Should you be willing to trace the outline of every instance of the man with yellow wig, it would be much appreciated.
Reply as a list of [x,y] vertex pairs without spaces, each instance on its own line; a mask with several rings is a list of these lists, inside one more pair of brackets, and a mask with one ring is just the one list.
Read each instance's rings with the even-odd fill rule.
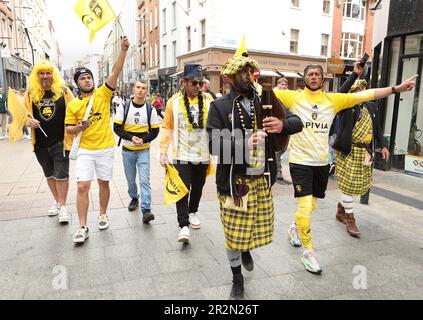
[[55,201],[47,213],[51,216],[59,215],[59,223],[68,223],[70,218],[66,207],[66,202],[69,185],[69,152],[72,142],[72,137],[65,132],[65,126],[64,122],[65,118],[67,104],[74,98],[72,92],[65,87],[65,82],[61,78],[57,70],[53,64],[48,61],[41,61],[36,63],[29,77],[29,82],[28,89],[24,96],[24,104],[30,116],[25,124],[33,130],[31,136],[35,154],[47,180],[47,183]]

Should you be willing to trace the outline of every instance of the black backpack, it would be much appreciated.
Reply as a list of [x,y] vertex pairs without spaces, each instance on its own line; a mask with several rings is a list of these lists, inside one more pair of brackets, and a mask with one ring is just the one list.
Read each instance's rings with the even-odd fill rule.
[[[127,99],[124,105],[124,116],[122,124],[123,128],[125,123],[126,122],[130,106],[132,99]],[[152,108],[151,104],[150,104],[146,102],[145,104],[147,109],[147,114],[148,128],[148,132],[152,131],[151,130],[151,118]],[[118,145],[119,147],[122,139],[123,138],[119,138]]]

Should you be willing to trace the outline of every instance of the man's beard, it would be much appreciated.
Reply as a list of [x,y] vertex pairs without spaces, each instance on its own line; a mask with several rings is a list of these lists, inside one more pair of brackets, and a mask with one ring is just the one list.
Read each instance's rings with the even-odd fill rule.
[[253,93],[253,84],[247,81],[245,82],[235,82],[232,84],[232,88],[239,93],[246,96],[251,96]]

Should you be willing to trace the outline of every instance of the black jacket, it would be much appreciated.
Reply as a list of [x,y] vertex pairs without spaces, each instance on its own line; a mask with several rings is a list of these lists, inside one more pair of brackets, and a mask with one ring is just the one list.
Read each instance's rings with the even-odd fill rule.
[[[360,106],[357,106],[338,112],[335,121],[336,125],[332,127],[337,135],[334,143],[333,148],[347,155],[351,154],[352,146],[352,132],[355,125],[361,114]],[[372,120],[373,134],[373,150],[377,143],[383,147],[388,147],[383,137],[383,134],[378,115],[378,106],[373,102],[365,102],[364,105],[368,110]],[[351,76],[347,80],[340,89],[339,92],[344,93],[348,92],[358,76],[354,71]]]
[[[218,163],[216,173],[217,192],[227,195],[231,195],[230,184],[238,177],[246,174],[249,153],[244,150],[248,150],[248,139],[242,129],[237,109],[235,105],[235,100],[241,98],[235,92],[231,91],[230,93],[212,102],[209,111],[207,125],[207,130],[209,138],[209,149],[211,154],[218,156]],[[285,109],[288,118],[284,120],[283,130],[279,135],[286,136],[302,131],[303,125],[300,118],[292,113],[287,109]],[[266,150],[266,168],[269,168],[271,181],[272,186],[276,178],[276,161],[267,162],[268,157],[271,156],[275,159],[275,154],[270,154],[270,150]],[[245,125],[247,129],[252,129],[252,124],[250,118],[247,112],[242,107],[243,116],[245,120]],[[234,129],[238,129],[237,133],[242,132],[243,136],[232,137],[232,113],[234,116]],[[260,104],[259,98],[255,95],[254,99],[256,115]],[[243,150],[245,152],[239,152],[239,150]]]

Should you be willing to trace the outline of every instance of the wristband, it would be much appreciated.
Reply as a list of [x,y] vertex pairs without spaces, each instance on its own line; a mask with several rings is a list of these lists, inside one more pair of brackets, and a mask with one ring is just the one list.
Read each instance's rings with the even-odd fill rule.
[[394,85],[393,87],[392,85],[391,89],[393,94],[396,94],[397,92]]

